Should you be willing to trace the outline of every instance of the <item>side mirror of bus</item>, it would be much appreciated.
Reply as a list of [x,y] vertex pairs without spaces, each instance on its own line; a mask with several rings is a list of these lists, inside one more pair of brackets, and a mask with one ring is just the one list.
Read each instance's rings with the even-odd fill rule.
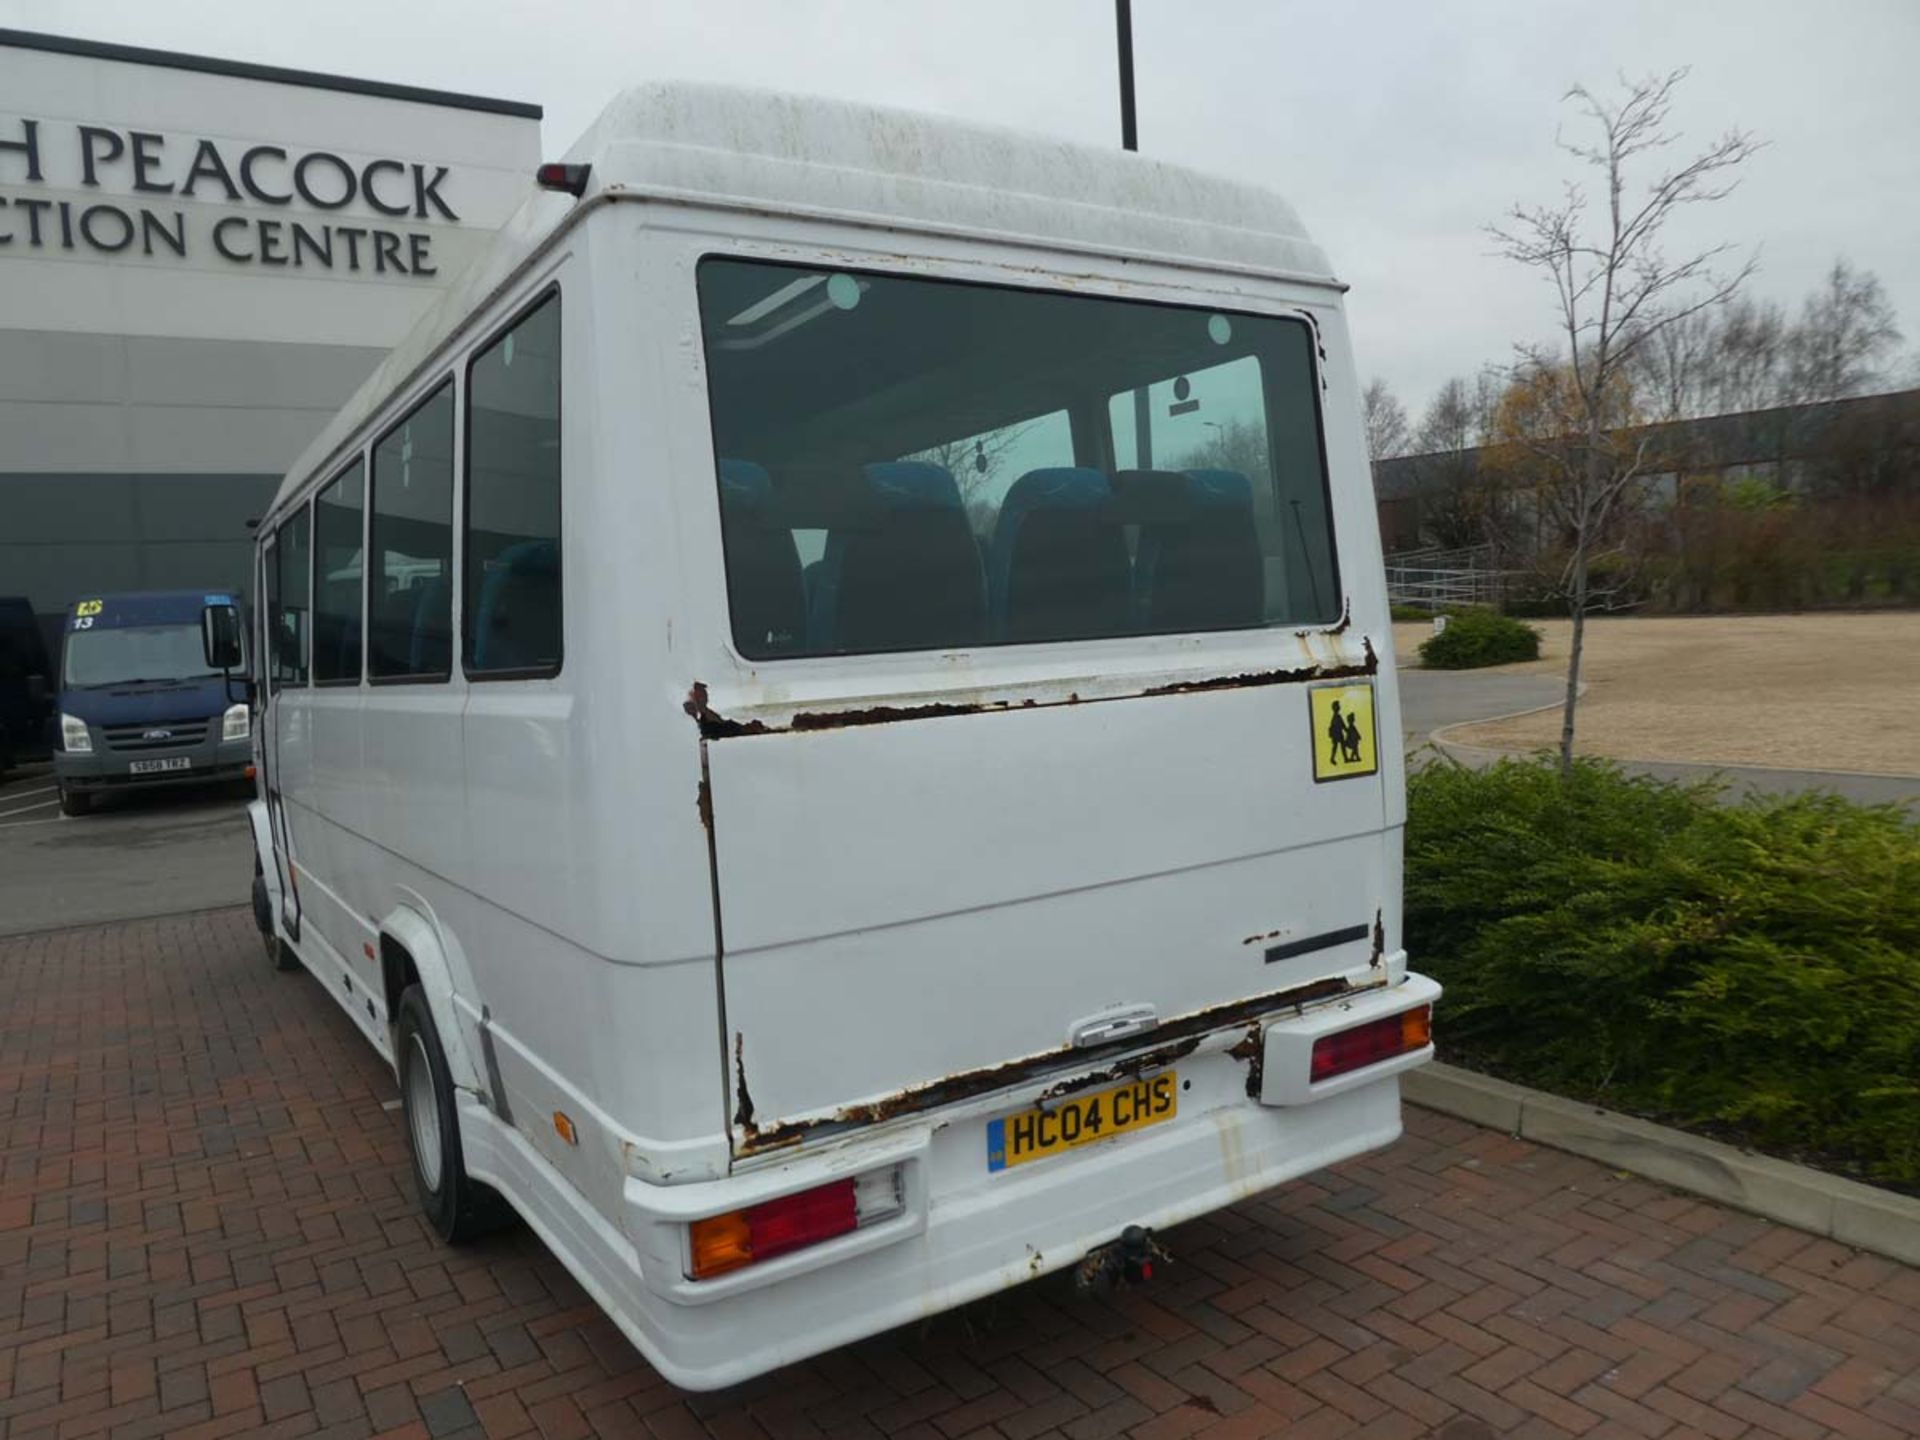
[[212,669],[227,672],[242,664],[241,634],[237,609],[230,605],[209,605],[203,608],[201,620],[205,663]]

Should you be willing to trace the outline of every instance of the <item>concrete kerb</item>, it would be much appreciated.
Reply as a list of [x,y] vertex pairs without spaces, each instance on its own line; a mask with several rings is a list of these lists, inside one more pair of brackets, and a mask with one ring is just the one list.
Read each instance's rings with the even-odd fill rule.
[[[1518,758],[1551,750],[1553,746],[1535,747],[1531,750],[1518,750],[1475,745],[1449,739],[1448,732],[1519,718],[1562,708],[1565,700],[1557,700],[1550,703],[1474,719],[1454,722],[1434,729],[1426,737],[1426,742],[1442,754],[1461,763],[1458,751],[1484,757],[1486,764],[1504,758]],[[1578,688],[1578,698],[1584,698],[1590,687],[1583,681]]]
[[1406,1101],[1571,1153],[1907,1264],[1920,1264],[1920,1201],[1796,1164],[1750,1153],[1717,1141],[1435,1062],[1401,1077]]

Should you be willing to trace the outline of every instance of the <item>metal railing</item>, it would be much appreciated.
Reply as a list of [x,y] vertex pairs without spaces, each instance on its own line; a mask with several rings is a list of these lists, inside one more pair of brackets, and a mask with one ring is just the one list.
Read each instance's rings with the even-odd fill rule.
[[1504,595],[1510,572],[1494,567],[1491,546],[1446,551],[1436,548],[1387,555],[1385,565],[1390,604],[1434,611],[1466,605],[1498,606]]

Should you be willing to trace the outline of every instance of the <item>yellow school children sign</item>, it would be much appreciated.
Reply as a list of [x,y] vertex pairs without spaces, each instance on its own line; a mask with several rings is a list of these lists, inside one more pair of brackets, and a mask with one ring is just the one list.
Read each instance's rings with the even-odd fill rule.
[[1314,779],[1321,782],[1375,774],[1379,768],[1373,686],[1369,683],[1316,686],[1308,691],[1314,752]]

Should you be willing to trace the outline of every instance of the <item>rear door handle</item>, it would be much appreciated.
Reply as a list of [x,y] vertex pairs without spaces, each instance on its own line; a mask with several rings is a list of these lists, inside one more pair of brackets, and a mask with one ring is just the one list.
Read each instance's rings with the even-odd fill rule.
[[1087,1048],[1104,1044],[1151,1030],[1158,1025],[1156,1009],[1147,1003],[1109,1008],[1071,1023],[1067,1032],[1070,1045],[1075,1048]]

